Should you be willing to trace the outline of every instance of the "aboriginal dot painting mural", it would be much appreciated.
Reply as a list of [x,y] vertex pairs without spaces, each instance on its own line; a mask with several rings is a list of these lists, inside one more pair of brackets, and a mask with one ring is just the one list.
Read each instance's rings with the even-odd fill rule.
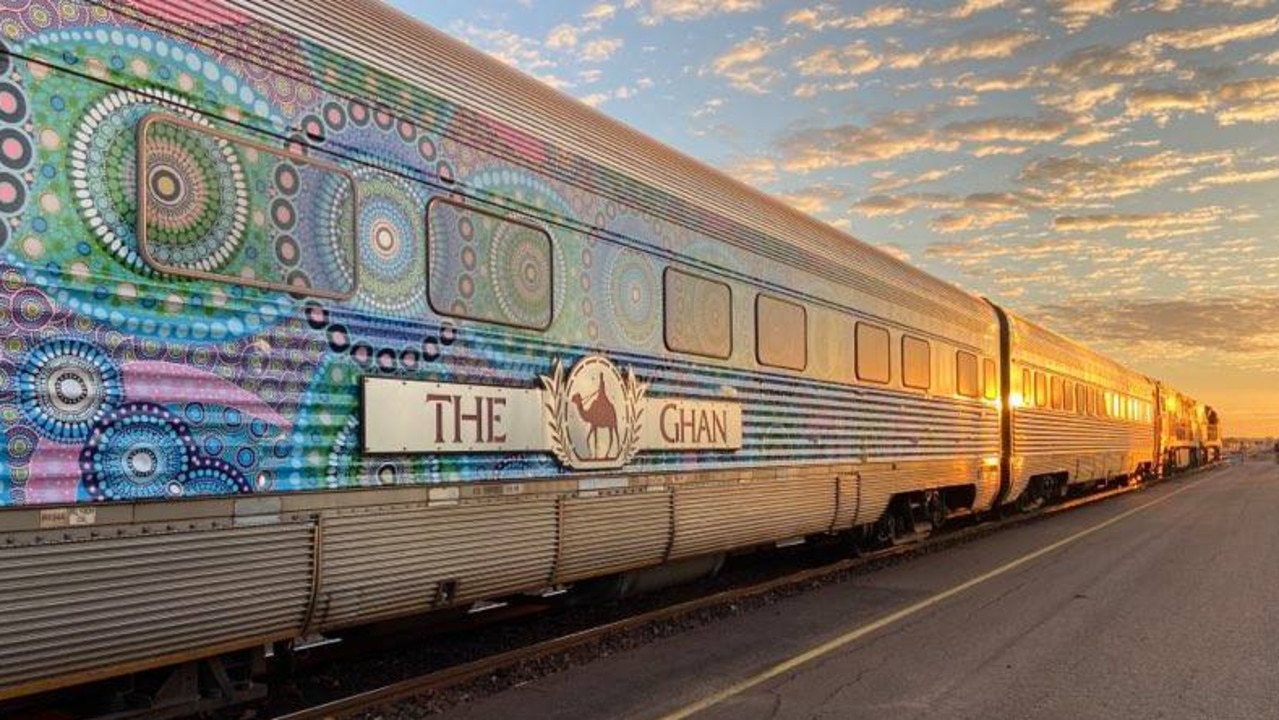
[[[667,313],[688,320],[675,331],[689,347],[714,357],[732,353],[732,307],[722,285],[664,288],[665,256],[728,268],[742,259],[706,237],[587,190],[592,182],[629,183],[516,131],[210,0],[201,3],[136,1],[92,5],[72,0],[13,0],[0,16],[0,476],[0,506],[180,498],[407,484],[553,477],[566,472],[549,453],[366,457],[361,451],[360,382],[369,375],[527,387],[555,363],[605,351],[645,373],[645,382],[716,394],[741,374],[657,361],[670,353],[663,330]],[[635,472],[734,464],[756,457],[747,449],[732,456],[656,452],[636,458]],[[750,277],[779,272],[770,264],[739,271]]]
[[[118,143],[134,150],[122,161],[99,172],[85,172],[87,177],[110,179],[105,184],[120,185],[130,176],[123,168],[136,154],[141,188],[112,189],[120,207],[132,208],[142,202],[137,248],[150,259],[144,266],[188,277],[204,277],[303,294],[338,298],[349,296],[356,286],[355,237],[355,179],[336,167],[213,132],[195,120],[181,121],[166,113],[148,116],[141,124],[141,147],[136,149],[134,140]],[[133,229],[127,226],[106,230],[112,236],[124,236]],[[377,238],[388,234],[379,226]],[[129,213],[116,213],[127,222]]]
[[549,326],[552,312],[554,271],[550,236],[540,228],[487,213],[479,212],[444,201],[435,201],[430,206],[431,249],[429,283],[432,305],[442,313],[540,330]]

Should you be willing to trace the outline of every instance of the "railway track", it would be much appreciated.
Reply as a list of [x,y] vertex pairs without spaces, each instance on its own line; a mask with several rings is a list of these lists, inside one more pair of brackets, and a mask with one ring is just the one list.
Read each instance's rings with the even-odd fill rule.
[[909,556],[931,553],[1003,530],[1143,489],[1144,483],[1090,494],[1030,512],[966,526],[954,531],[936,534],[919,541],[804,569],[760,582],[720,591],[644,612],[589,628],[401,680],[302,709],[275,716],[274,720],[334,720],[353,716],[409,699],[431,697],[534,664],[554,665],[554,658],[585,650],[609,640],[650,627],[673,622],[722,607],[738,605],[781,592],[800,591],[808,584],[843,580],[845,576],[893,563]]

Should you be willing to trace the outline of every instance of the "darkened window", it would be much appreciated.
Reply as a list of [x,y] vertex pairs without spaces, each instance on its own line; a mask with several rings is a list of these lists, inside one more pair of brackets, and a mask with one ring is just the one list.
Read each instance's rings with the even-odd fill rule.
[[801,305],[758,293],[756,297],[756,317],[757,359],[760,364],[803,371],[807,364],[807,324],[806,309]]
[[856,326],[856,373],[859,380],[881,383],[890,382],[890,331],[880,327],[860,322]]
[[977,358],[974,354],[964,351],[958,351],[956,355],[956,365],[957,369],[956,382],[957,394],[968,397],[978,397],[980,393],[978,385],[978,367]]
[[984,395],[985,399],[998,399],[1000,391],[997,366],[994,360],[990,359],[983,359],[983,373]]
[[1079,414],[1088,414],[1087,399],[1087,394],[1088,390],[1086,386],[1077,383],[1075,386],[1075,398],[1076,408]]
[[1022,373],[1022,404],[1027,407],[1034,406],[1034,394],[1032,376],[1032,372],[1025,368]]
[[905,386],[917,389],[929,389],[931,382],[931,349],[928,341],[909,336],[902,336],[902,378]]
[[[356,233],[356,185],[350,173],[337,165],[285,152],[169,114],[148,115],[140,124],[137,157],[137,249],[144,263],[167,274],[332,299],[351,298],[357,286]],[[106,198],[123,217],[122,199]],[[415,243],[418,238],[404,238],[404,242]]]
[[1045,407],[1049,405],[1049,396],[1047,378],[1044,373],[1039,372],[1035,372],[1035,403],[1037,407]]
[[1055,375],[1051,377],[1051,408],[1059,410],[1063,409],[1064,404],[1063,379]]
[[732,351],[732,326],[731,289],[727,284],[668,268],[665,273],[665,338],[667,347],[673,351],[718,358],[728,358]]
[[1074,413],[1074,392],[1073,394],[1074,385],[1071,381],[1065,380],[1063,382],[1063,410]]
[[[431,307],[439,314],[543,331],[551,325],[553,311],[554,279],[552,240],[545,230],[521,218],[479,209],[436,197],[428,205],[428,295]],[[374,229],[373,246],[378,251],[378,237]]]

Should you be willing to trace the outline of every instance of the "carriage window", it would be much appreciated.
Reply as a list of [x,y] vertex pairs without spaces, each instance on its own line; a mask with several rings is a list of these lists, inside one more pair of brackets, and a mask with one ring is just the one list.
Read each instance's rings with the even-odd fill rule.
[[1087,387],[1081,384],[1075,384],[1075,401],[1077,412],[1080,414],[1087,414],[1087,403],[1086,399],[1087,391]]
[[1069,381],[1063,381],[1063,404],[1062,409],[1068,412],[1074,412],[1074,404],[1073,383]]
[[963,351],[958,351],[956,357],[957,377],[957,394],[968,397],[977,397],[980,393],[978,385],[978,371],[977,358],[974,354]]
[[908,387],[919,389],[929,389],[931,382],[931,353],[930,344],[924,340],[908,336],[902,336],[902,362],[903,384]]
[[1029,407],[1034,405],[1034,398],[1032,378],[1032,374],[1030,370],[1023,370],[1022,375],[1022,389],[1023,405]]
[[731,290],[727,284],[693,275],[669,267],[665,273],[665,339],[667,347],[673,351],[718,358],[728,358],[732,353]]
[[1063,409],[1064,402],[1063,381],[1059,376],[1051,376],[1051,408],[1058,410]]
[[1035,372],[1035,403],[1037,407],[1046,407],[1049,403],[1048,385],[1046,376],[1040,372]]
[[[545,330],[551,324],[554,289],[551,237],[542,228],[516,218],[462,205],[452,201],[435,198],[428,205],[428,296],[432,309],[440,314],[528,329]],[[377,250],[377,236],[372,240]]]
[[340,166],[287,152],[178,117],[160,113],[146,116],[139,126],[137,157],[137,213],[135,230],[139,257],[152,267],[170,275],[225,282],[300,295],[336,299],[349,299],[356,289],[356,187],[352,175]]
[[986,399],[998,399],[1000,391],[996,363],[990,359],[983,359],[983,373],[984,395]]
[[888,330],[877,326],[859,322],[856,326],[856,372],[858,379],[871,382],[886,383],[890,381],[890,335]]
[[758,293],[756,300],[756,317],[757,359],[760,364],[803,371],[807,364],[807,321],[806,310],[803,306]]

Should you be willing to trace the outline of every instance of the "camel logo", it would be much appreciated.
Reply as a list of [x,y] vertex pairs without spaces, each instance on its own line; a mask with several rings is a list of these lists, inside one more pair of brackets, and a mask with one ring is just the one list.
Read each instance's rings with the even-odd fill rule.
[[551,451],[566,466],[576,469],[617,469],[630,462],[639,450],[647,385],[638,381],[632,370],[628,369],[625,376],[604,356],[590,356],[578,362],[566,376],[563,364],[557,360],[550,375],[541,377],[549,428]]

